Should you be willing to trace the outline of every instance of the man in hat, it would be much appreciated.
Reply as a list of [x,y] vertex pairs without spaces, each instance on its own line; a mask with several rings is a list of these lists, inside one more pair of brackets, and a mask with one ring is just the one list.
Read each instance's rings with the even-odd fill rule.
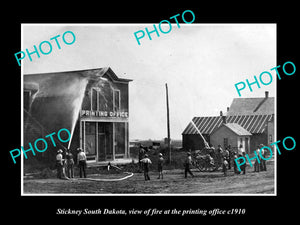
[[222,155],[223,159],[222,164],[224,162],[224,158],[225,158],[228,164],[228,169],[230,169],[229,154],[229,152],[226,146],[225,150],[224,150]]
[[224,155],[223,157],[223,154],[224,152],[220,144],[219,144],[216,150],[217,160],[218,165],[222,165]]
[[163,178],[163,174],[162,170],[163,172],[163,167],[164,159],[162,153],[159,153],[158,157],[159,155],[158,164],[158,169],[159,175],[157,179],[160,179],[160,175],[162,180]]
[[63,152],[60,148],[57,152],[56,159],[57,176],[57,178],[62,179],[63,167],[63,158],[62,154]]
[[80,174],[80,178],[82,178],[82,173],[83,173],[85,179],[86,177],[86,155],[83,150],[83,149],[78,148],[77,150],[80,152],[77,154],[77,163],[79,167]]
[[[232,153],[235,155],[233,155],[233,159],[234,173],[236,174],[240,174],[240,172],[237,167],[236,159],[238,158],[237,155],[237,153],[236,152]],[[241,160],[240,162],[241,158],[239,161],[240,164]]]
[[266,157],[267,159],[266,153],[268,152],[264,149],[262,149],[264,146],[263,144],[260,144],[259,148],[263,150],[259,150],[261,151],[261,155],[264,159],[263,159],[261,159],[261,169],[260,167],[261,171],[267,171],[266,165],[266,161],[264,160]]
[[193,178],[194,176],[192,172],[191,173],[190,167],[192,164],[191,152],[188,152],[187,155],[187,157],[184,164],[185,170],[185,178],[187,178],[187,173],[189,173]]
[[145,153],[145,149],[144,148],[141,143],[140,145],[138,154],[139,160],[139,169],[142,170],[142,161],[141,161],[144,157]]
[[66,173],[67,177],[72,178],[74,178],[74,164],[73,155],[70,150],[69,148],[66,153]]
[[143,159],[139,160],[142,162],[144,166],[144,173],[145,181],[150,180],[149,173],[148,175],[149,171],[150,164],[152,164],[151,160],[149,159],[147,154],[145,154]]

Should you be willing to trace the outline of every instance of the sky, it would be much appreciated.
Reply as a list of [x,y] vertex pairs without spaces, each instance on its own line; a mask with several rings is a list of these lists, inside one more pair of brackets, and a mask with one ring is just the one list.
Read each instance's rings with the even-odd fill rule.
[[[120,77],[134,80],[129,85],[129,140],[140,139],[162,139],[167,136],[165,83],[167,83],[169,91],[170,123],[171,139],[181,139],[181,134],[185,128],[194,116],[217,116],[221,111],[225,112],[234,98],[240,98],[233,84],[247,80],[254,81],[254,74],[258,79],[261,72],[268,71],[273,75],[273,81],[270,85],[258,87],[254,85],[251,93],[248,87],[241,92],[242,97],[264,97],[265,91],[269,91],[269,97],[276,97],[276,78],[275,71],[269,70],[276,66],[276,24],[188,24],[180,23],[180,29],[176,24],[172,24],[172,30],[167,34],[160,33],[159,38],[155,33],[151,33],[152,41],[146,36],[140,40],[141,46],[137,42],[133,33],[140,30],[153,29],[153,24],[147,24],[35,24],[23,24],[21,50],[33,51],[33,45],[39,46],[42,41],[51,41],[53,50],[49,55],[32,56],[32,62],[27,58],[21,61],[23,74],[69,71],[109,67]],[[57,35],[61,35],[67,31],[71,31],[75,34],[76,40],[72,45],[67,45],[59,38],[61,49],[57,49],[55,42],[49,39]],[[168,31],[168,26],[161,28]],[[269,78],[265,78],[266,84]]]

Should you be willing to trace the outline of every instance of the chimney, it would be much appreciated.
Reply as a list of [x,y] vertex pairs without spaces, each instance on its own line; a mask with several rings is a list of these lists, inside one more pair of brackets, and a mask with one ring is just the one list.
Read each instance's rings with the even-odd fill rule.
[[267,91],[265,91],[265,98],[268,98],[269,94],[269,92]]
[[225,125],[226,123],[226,116],[224,116],[222,111],[220,111],[220,117],[222,117],[222,121]]
[[268,98],[269,96],[269,92],[267,91],[265,91],[265,98],[263,99],[262,100],[256,107],[253,112],[256,112],[261,106]]

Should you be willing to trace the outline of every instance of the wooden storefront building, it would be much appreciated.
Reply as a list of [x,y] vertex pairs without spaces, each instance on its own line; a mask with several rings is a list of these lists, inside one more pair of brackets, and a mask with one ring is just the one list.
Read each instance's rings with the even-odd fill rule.
[[[38,138],[43,135],[58,131],[62,128],[68,129],[71,133],[71,140],[67,143],[61,143],[66,149],[69,148],[75,154],[77,154],[76,149],[80,147],[84,150],[87,156],[88,162],[97,162],[121,160],[130,158],[129,145],[129,92],[128,87],[130,79],[119,78],[109,67],[103,68],[77,71],[37,74],[24,74],[24,93],[24,117],[24,143],[29,142]],[[48,149],[45,153],[38,155],[47,160],[54,159],[53,156],[56,152]],[[56,150],[63,146],[57,146]],[[29,89],[34,86],[34,90]]]

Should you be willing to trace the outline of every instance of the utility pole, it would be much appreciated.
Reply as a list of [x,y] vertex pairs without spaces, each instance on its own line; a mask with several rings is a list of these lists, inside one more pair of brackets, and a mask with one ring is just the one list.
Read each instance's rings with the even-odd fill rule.
[[167,83],[165,84],[166,88],[166,97],[167,113],[167,141],[169,153],[169,163],[171,163],[171,152],[170,137],[170,128],[169,113],[169,107],[168,92],[168,88]]

